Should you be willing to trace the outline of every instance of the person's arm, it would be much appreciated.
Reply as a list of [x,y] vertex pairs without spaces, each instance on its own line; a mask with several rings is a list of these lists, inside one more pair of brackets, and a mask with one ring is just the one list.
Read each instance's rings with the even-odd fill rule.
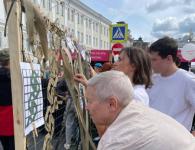
[[74,76],[74,80],[82,84],[86,87],[87,87],[87,83],[88,81],[84,75],[82,74],[77,74]]
[[95,76],[97,74],[93,68],[94,67],[90,66],[90,71],[91,77]]

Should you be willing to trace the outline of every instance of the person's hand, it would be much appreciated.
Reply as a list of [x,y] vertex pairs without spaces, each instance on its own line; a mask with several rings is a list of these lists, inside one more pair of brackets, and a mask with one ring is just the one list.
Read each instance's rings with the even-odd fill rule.
[[74,80],[82,84],[86,87],[87,87],[87,83],[88,81],[84,75],[82,74],[77,74],[73,77],[74,79]]
[[90,71],[91,77],[95,76],[97,74],[93,68],[92,67],[91,65],[90,67]]

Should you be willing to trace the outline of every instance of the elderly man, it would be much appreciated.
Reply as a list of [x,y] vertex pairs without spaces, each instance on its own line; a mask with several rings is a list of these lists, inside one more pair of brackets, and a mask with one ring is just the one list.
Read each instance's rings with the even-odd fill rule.
[[88,101],[86,108],[89,112],[92,119],[95,124],[102,125],[106,126],[107,128],[100,141],[98,146],[98,150],[195,150],[195,139],[184,127],[168,116],[145,106],[139,102],[137,102],[132,99],[133,95],[133,88],[129,79],[124,73],[117,71],[108,71],[97,75],[88,81],[86,92],[86,96]]

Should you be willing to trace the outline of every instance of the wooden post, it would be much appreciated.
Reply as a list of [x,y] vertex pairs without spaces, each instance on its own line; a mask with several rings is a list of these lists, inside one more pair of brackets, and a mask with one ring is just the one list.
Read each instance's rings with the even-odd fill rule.
[[[20,58],[21,58],[20,54],[22,45],[21,32],[20,27],[21,7],[20,0],[16,0],[11,11],[8,22],[8,41],[10,53],[10,65],[11,75],[12,95],[14,119],[14,127],[15,145],[15,149],[18,150],[25,150],[26,148],[26,143],[24,133],[24,128],[23,111],[24,113],[23,104],[23,86],[20,68]],[[7,4],[8,8],[7,10],[9,10],[10,6],[11,6],[12,0],[7,0]]]

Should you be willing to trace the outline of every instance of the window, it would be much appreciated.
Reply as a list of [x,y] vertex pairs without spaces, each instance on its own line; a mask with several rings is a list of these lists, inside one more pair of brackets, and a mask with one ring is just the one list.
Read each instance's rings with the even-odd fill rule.
[[104,48],[106,48],[106,42],[104,40]]
[[84,18],[82,14],[81,19],[81,25],[85,24],[84,23]]
[[68,20],[70,20],[70,9],[68,7],[68,13],[67,11],[68,15]]
[[88,35],[86,35],[86,44],[88,44]]
[[95,37],[93,37],[93,46],[95,46]]
[[59,14],[59,4],[60,3],[56,2],[56,14]]
[[77,20],[78,18],[77,23],[80,24],[80,16],[78,12]]
[[78,40],[80,43],[80,32],[78,30],[77,35]]
[[100,34],[102,34],[102,25],[100,23]]
[[95,22],[93,22],[93,29],[95,32]]
[[96,38],[96,46],[98,46],[98,38]]
[[52,4],[51,0],[48,0],[48,9],[51,10],[52,8]]
[[102,48],[102,40],[100,40],[100,48]]
[[98,23],[96,23],[96,32],[98,32]]
[[89,29],[91,29],[91,20],[89,20]]
[[88,28],[88,19],[86,17],[86,28]]
[[72,10],[71,13],[71,21],[74,22],[74,10]]
[[83,37],[84,39],[83,33],[81,33],[81,43],[83,43]]
[[89,35],[89,45],[91,45],[91,35]]
[[63,3],[61,6],[61,16],[64,16],[64,11],[65,9]]

